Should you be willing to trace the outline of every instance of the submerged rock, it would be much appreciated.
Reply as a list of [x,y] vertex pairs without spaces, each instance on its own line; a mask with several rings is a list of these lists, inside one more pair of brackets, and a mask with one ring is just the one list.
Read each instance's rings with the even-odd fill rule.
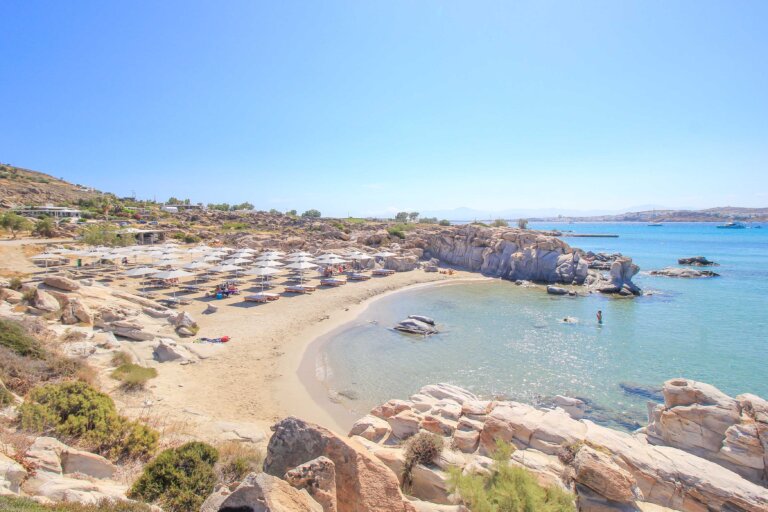
[[718,266],[718,264],[714,262],[709,260],[703,256],[693,256],[695,257],[683,258],[678,259],[678,263],[682,265],[701,266]]
[[717,277],[720,275],[710,270],[702,270],[668,267],[663,269],[650,271],[650,275],[683,278],[694,278]]

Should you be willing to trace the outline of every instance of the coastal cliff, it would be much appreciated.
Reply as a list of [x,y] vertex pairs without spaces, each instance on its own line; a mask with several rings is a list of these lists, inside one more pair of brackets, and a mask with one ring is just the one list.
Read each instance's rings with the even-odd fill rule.
[[513,281],[524,280],[537,282],[582,285],[603,293],[640,294],[640,289],[631,281],[640,269],[627,257],[618,257],[610,263],[608,276],[590,267],[591,259],[582,251],[571,247],[560,239],[542,232],[510,228],[506,229],[490,228],[469,225],[458,228],[450,228],[423,235],[413,243],[424,250],[424,258],[436,258],[442,262],[485,274]]

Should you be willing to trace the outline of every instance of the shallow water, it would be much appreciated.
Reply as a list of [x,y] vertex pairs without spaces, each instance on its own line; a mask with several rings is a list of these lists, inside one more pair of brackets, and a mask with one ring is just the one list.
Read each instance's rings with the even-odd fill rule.
[[[580,233],[617,233],[620,238],[565,238],[569,244],[593,251],[621,252],[632,257],[643,271],[675,265],[679,257],[702,255],[721,264],[713,269],[722,275],[718,278],[690,280],[638,275],[634,282],[654,294],[633,299],[617,299],[596,295],[585,297],[551,297],[539,289],[525,289],[505,281],[458,284],[405,291],[377,301],[355,321],[331,336],[320,352],[328,388],[339,393],[344,404],[360,414],[388,398],[405,398],[427,383],[451,382],[486,396],[502,396],[533,403],[544,403],[555,394],[583,397],[591,403],[590,417],[602,423],[629,429],[645,423],[648,396],[626,391],[626,386],[655,387],[673,377],[682,376],[714,384],[729,394],[749,392],[768,397],[768,229],[722,230],[711,224],[669,224],[659,228],[633,224],[563,224],[547,223],[531,227],[570,230]],[[409,314],[423,314],[437,319],[441,333],[427,338],[407,336],[390,329],[394,324]],[[597,326],[595,312],[602,309],[605,323]],[[576,322],[562,322],[567,316]]]

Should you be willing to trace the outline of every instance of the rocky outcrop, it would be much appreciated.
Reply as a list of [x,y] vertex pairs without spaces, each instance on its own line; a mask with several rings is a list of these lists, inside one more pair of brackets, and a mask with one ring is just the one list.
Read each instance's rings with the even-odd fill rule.
[[1,453],[0,454],[0,495],[19,494],[22,482],[27,478],[28,474],[24,467],[14,460]]
[[[434,495],[440,487],[439,482],[450,465],[459,466],[465,471],[483,471],[491,464],[487,456],[494,451],[498,439],[516,446],[510,463],[526,467],[543,483],[575,489],[581,510],[652,510],[654,506],[689,512],[746,510],[768,512],[768,489],[747,480],[721,459],[704,459],[697,454],[698,445],[714,447],[719,439],[723,443],[724,457],[734,458],[749,446],[755,455],[750,461],[757,463],[757,446],[764,442],[765,423],[768,419],[768,403],[751,395],[742,395],[734,399],[706,387],[679,385],[665,393],[664,410],[690,421],[677,431],[689,436],[688,443],[676,442],[680,447],[660,446],[652,438],[652,422],[647,434],[619,432],[588,421],[574,419],[561,409],[544,410],[516,402],[481,400],[469,392],[446,384],[424,387],[408,400],[392,400],[373,409],[370,415],[356,423],[350,434],[395,472],[401,467],[403,456],[401,443],[422,429],[445,437],[445,446],[452,446],[455,451],[444,453],[436,467],[420,467],[413,472],[424,479],[412,490],[415,497],[440,503],[449,501],[447,493],[439,501]],[[394,428],[406,417],[411,428]],[[390,430],[369,416],[387,421]],[[712,409],[691,408],[698,404]],[[671,434],[670,440],[682,437]],[[663,425],[667,420],[654,420]]]
[[76,281],[63,276],[47,276],[43,279],[43,283],[48,286],[61,290],[68,291],[74,291],[80,289],[80,284]]
[[718,264],[714,262],[709,260],[703,256],[693,256],[695,257],[683,258],[678,259],[678,264],[682,265],[699,266],[718,266]]
[[289,417],[274,425],[263,470],[270,475],[282,477],[289,471],[321,456],[328,457],[335,465],[337,508],[339,512],[369,511],[373,512],[408,511],[414,510],[401,493],[396,476],[381,462],[356,443],[339,437],[328,430],[293,417]]
[[174,326],[177,333],[182,336],[193,336],[198,332],[199,328],[196,322],[189,313],[182,311],[175,315],[168,318],[169,322]]
[[573,250],[562,240],[532,231],[516,229],[493,229],[469,225],[459,229],[445,229],[426,237],[424,241],[424,256],[428,258],[435,257],[448,264],[464,267],[468,270],[496,276],[514,281],[519,279],[553,283],[583,284],[588,274],[588,265],[581,252]]
[[611,276],[605,277],[589,267],[591,261],[582,251],[574,249],[560,239],[534,231],[509,228],[495,229],[469,225],[458,229],[448,228],[431,233],[412,243],[424,249],[424,257],[428,259],[434,257],[448,264],[514,281],[532,281],[545,283],[582,284],[599,285],[600,291],[612,293],[638,294],[639,290],[631,280],[639,269],[632,263],[631,258],[621,257],[612,261],[609,268]]
[[35,289],[31,303],[37,309],[44,312],[54,312],[60,309],[59,301],[51,294],[41,289]]
[[93,315],[89,307],[80,299],[76,297],[68,297],[68,298],[65,304],[62,308],[62,313],[61,320],[63,324],[70,325],[79,323],[92,324],[93,322]]
[[70,447],[53,438],[42,437],[36,439],[25,453],[25,458],[36,470],[21,484],[21,490],[24,494],[54,501],[67,501],[88,504],[94,504],[107,500],[126,500],[125,495],[127,488],[113,479],[117,468],[104,457]]
[[323,456],[321,456],[286,472],[285,480],[297,489],[306,489],[309,494],[322,506],[323,512],[337,512],[337,506],[336,489],[335,464],[331,460]]
[[15,290],[10,289],[6,288],[2,288],[0,291],[0,300],[4,300],[10,304],[15,305],[21,303],[23,300],[23,294]]
[[245,511],[264,512],[323,512],[322,506],[313,500],[307,492],[298,490],[279,478],[262,473],[252,473],[247,475],[239,486],[221,502],[218,511],[223,512]]
[[398,271],[396,272],[410,271],[416,269],[418,266],[418,258],[414,254],[409,256],[395,256],[389,257],[384,260],[383,268]]
[[712,271],[683,268],[669,267],[657,270],[653,270],[649,272],[650,275],[680,278],[694,278],[717,277],[720,275]]
[[160,362],[179,361],[192,361],[193,357],[186,348],[180,345],[172,339],[162,338],[154,348],[153,353],[155,359]]
[[644,430],[651,443],[676,447],[718,463],[755,482],[768,486],[768,402],[756,396],[747,394],[732,398],[710,385],[686,379],[673,379],[666,382],[663,388],[664,404],[651,407],[649,411],[649,424]]

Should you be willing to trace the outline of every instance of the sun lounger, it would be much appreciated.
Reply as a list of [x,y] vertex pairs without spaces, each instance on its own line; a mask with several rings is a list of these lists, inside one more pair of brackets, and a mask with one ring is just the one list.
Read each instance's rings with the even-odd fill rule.
[[385,269],[381,268],[383,269],[375,269],[372,271],[372,275],[377,276],[389,276],[395,274],[395,270],[389,269]]
[[371,276],[370,276],[366,274],[356,273],[352,273],[348,275],[348,280],[357,281],[362,281],[371,279]]
[[280,294],[270,293],[259,293],[245,296],[244,300],[246,301],[253,302],[264,303],[277,300],[280,298]]
[[189,292],[197,292],[201,290],[201,287],[194,285],[185,285],[180,287],[181,292],[182,291]]
[[290,293],[298,293],[302,294],[310,292],[316,291],[316,287],[307,285],[290,285],[285,287],[285,292]]
[[347,279],[331,278],[325,278],[320,280],[320,284],[326,286],[330,286],[335,287],[339,286],[344,285],[347,283]]

